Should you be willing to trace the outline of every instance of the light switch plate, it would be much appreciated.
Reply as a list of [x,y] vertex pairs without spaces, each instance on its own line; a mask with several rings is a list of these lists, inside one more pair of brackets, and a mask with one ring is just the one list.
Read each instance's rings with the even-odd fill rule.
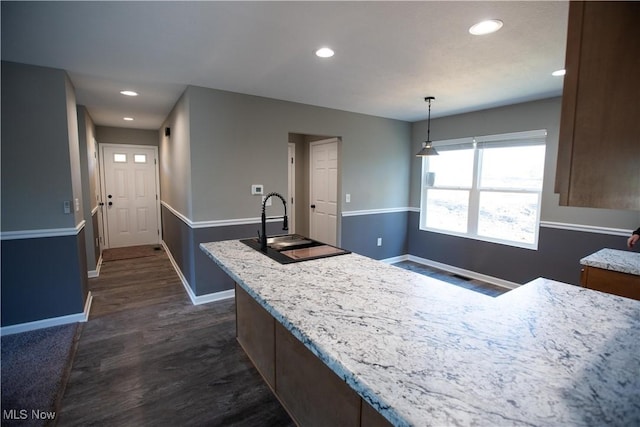
[[71,202],[69,201],[64,201],[63,204],[64,213],[66,214],[70,214],[71,212]]
[[351,201],[351,195],[347,193],[345,198],[346,203],[350,203]]

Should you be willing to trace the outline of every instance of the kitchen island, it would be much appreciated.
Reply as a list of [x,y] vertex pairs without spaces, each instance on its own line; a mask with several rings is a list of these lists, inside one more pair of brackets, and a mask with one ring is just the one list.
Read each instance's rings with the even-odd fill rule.
[[369,407],[394,425],[594,425],[640,425],[640,302],[540,278],[496,298],[480,294],[355,254],[285,265],[281,265],[238,241],[203,243],[201,247],[237,284],[239,292],[245,293],[297,340],[362,399],[362,408]]
[[609,293],[633,299],[640,300],[640,253],[605,248],[580,260],[582,266],[581,273],[581,285],[587,288]]

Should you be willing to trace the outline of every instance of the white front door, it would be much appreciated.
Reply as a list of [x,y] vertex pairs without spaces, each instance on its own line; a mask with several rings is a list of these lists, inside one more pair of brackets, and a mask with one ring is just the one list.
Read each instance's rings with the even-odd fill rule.
[[310,238],[333,245],[337,244],[338,185],[338,143],[336,139],[313,142],[310,145]]
[[159,209],[157,171],[156,163],[157,155],[157,147],[103,144],[102,149],[102,155],[104,191],[103,200],[106,213],[107,247],[111,248],[159,243]]

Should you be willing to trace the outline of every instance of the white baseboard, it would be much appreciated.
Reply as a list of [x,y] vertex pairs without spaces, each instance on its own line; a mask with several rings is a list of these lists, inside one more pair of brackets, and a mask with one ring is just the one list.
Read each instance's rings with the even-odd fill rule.
[[472,279],[479,280],[494,285],[509,289],[515,289],[522,285],[517,283],[498,278],[453,266],[435,261],[419,257],[412,255],[407,254],[399,256],[385,259],[380,261],[390,264],[408,260],[430,267],[436,268],[448,272]]
[[391,264],[395,263],[409,260],[409,255],[407,254],[399,256],[383,259],[382,259],[379,261],[386,263]]
[[201,304],[219,301],[235,297],[235,291],[234,289],[198,296],[194,293],[189,284],[172,255],[171,252],[163,239],[161,243],[174,269],[178,275],[184,288],[188,295],[193,305],[199,305]]
[[89,291],[83,312],[74,314],[51,318],[30,322],[2,327],[0,330],[0,335],[8,335],[62,325],[80,322],[87,322],[88,320],[93,297],[91,292]]
[[213,302],[220,301],[228,299],[235,298],[235,290],[233,289],[228,290],[207,294],[199,296],[190,296],[194,305],[196,305]]
[[445,271],[465,277],[478,280],[508,289],[515,289],[522,285],[520,284],[502,279],[468,270],[442,263],[427,259],[411,255],[408,255],[407,260]]
[[98,260],[95,270],[90,270],[88,273],[88,277],[90,278],[94,278],[99,277],[102,261],[102,254],[101,254]]

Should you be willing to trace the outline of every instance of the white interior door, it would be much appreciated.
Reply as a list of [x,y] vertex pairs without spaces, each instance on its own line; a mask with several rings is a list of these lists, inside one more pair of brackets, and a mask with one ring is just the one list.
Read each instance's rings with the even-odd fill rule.
[[320,141],[310,143],[310,213],[309,218],[310,238],[333,245],[337,245],[338,183],[338,143],[337,139]]
[[156,165],[157,153],[157,147],[141,146],[104,144],[102,148],[102,155],[104,190],[103,202],[106,213],[107,247],[111,248],[159,243],[159,211],[157,171]]

